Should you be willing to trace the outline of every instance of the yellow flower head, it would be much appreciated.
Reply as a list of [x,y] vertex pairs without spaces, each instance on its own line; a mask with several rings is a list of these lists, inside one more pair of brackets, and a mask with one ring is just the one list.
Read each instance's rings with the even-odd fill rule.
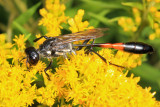
[[[82,22],[82,19],[84,14],[84,10],[80,9],[81,10],[78,10],[77,16],[76,14],[74,18],[70,18],[68,21],[68,22],[70,26],[69,28],[72,32],[73,33],[86,30],[89,24],[88,21],[86,21]],[[94,28],[92,26],[87,29],[89,29]]]
[[[146,105],[146,101],[147,102],[149,103],[147,105],[151,106],[155,106],[157,104],[154,98],[152,98],[155,93],[151,94],[149,89],[143,89],[138,85],[136,84],[139,82],[140,78],[133,78],[133,74],[131,77],[127,78],[126,76],[127,75],[122,73],[122,69],[119,69],[119,67],[104,63],[97,55],[93,54],[86,55],[83,50],[77,52],[77,55],[73,55],[70,60],[65,60],[64,64],[60,66],[60,67],[56,69],[56,73],[51,77],[52,82],[48,82],[46,85],[56,84],[54,91],[56,91],[51,95],[55,96],[54,94],[60,95],[60,98],[57,99],[64,98],[67,102],[72,101],[73,106],[77,105],[84,106],[116,106],[120,105],[124,106],[128,105],[129,106],[135,106],[139,105],[142,106]],[[106,53],[103,53],[107,51],[109,52],[111,50],[105,49],[99,52],[102,56],[106,54]],[[113,54],[111,53],[107,53],[107,57],[108,56],[112,56],[109,58],[112,58]]]
[[25,44],[26,38],[25,40],[24,35],[19,35],[19,37],[17,36],[14,37],[16,38],[12,40],[16,43],[14,44],[18,46],[18,49],[23,50],[25,49]]
[[154,23],[153,30],[154,28],[154,33],[151,33],[149,36],[150,41],[151,40],[154,40],[156,38],[160,38],[160,25],[158,23]]
[[22,35],[18,35],[20,36],[14,36],[16,37],[12,40],[15,42],[14,45],[17,46],[17,49],[15,48],[14,47],[11,51],[13,58],[12,63],[17,63],[18,65],[18,60],[20,60],[24,57],[25,57],[24,51],[26,47],[25,48],[25,44],[26,38],[23,38],[26,36]]
[[158,5],[160,2],[160,0],[152,0],[147,2],[149,6],[147,7],[149,7],[150,17],[151,17],[153,22],[155,22],[151,25],[153,25],[152,28],[154,32],[149,35],[149,39],[152,40],[154,40],[156,38],[160,38],[160,32],[159,28],[160,30],[159,24],[160,26],[160,18],[159,5]]
[[[1,55],[0,56],[1,62],[2,60],[0,67],[1,72],[0,73],[0,105],[3,106],[28,106],[33,104],[33,101],[36,97],[36,93],[35,95],[36,90],[36,86],[30,84],[33,82],[33,78],[35,75],[36,74],[32,75],[32,72],[26,71],[26,67],[22,66],[24,65],[22,64],[21,68],[18,62],[19,57],[20,58],[19,54],[21,50],[19,49],[24,49],[24,40],[25,42],[24,36],[21,35],[15,39],[14,38],[15,44],[13,45],[18,45],[18,50],[9,43],[5,43],[5,41],[3,38],[5,36],[0,34],[1,40],[4,40],[3,42],[1,41],[0,44]],[[12,64],[7,63],[9,58],[12,58]],[[10,57],[7,56],[9,55]],[[21,38],[21,42],[20,40]],[[4,54],[6,55],[3,55]]]
[[[46,74],[43,72],[47,65],[40,60],[36,66],[30,66],[27,62],[28,68],[27,70],[26,64],[26,60],[18,61],[24,57],[25,57],[24,48],[25,50],[25,40],[24,35],[20,35],[15,37],[14,41],[14,45],[5,42],[5,35],[1,34],[0,37],[0,78],[0,105],[9,107],[26,106],[31,106],[35,101],[39,103],[44,105],[51,106],[58,104],[61,106],[66,106],[67,104],[70,106],[116,106],[114,107],[121,106],[146,106],[152,107],[159,106],[159,102],[154,99],[153,97],[155,93],[151,93],[149,88],[144,89],[137,84],[141,78],[138,77],[134,78],[133,75],[126,77],[127,73],[123,74],[124,67],[127,68],[131,68],[135,67],[141,63],[141,56],[127,53],[119,51],[115,54],[109,49],[102,49],[101,51],[97,52],[107,60],[105,63],[100,57],[93,53],[85,54],[85,50],[76,51],[77,55],[70,55],[68,59],[64,59],[60,65],[55,69],[54,73],[47,69],[47,73],[50,77],[50,80],[48,80]],[[48,32],[46,35],[49,36],[57,36],[61,34],[60,30],[63,27],[59,24],[66,22],[67,17],[64,14],[65,6],[58,1],[60,0],[46,0],[46,9],[41,9],[40,12],[43,18],[40,20],[39,24],[46,27]],[[82,18],[84,14],[84,10],[79,10],[75,18],[70,18],[68,22],[70,25],[69,29],[73,32],[82,31],[88,28],[89,23],[86,21],[82,22]],[[122,19],[122,21],[127,22],[134,26],[133,20],[128,19],[126,20]],[[44,41],[39,40],[38,45]],[[12,61],[12,63],[8,62],[8,58]],[[136,12],[138,10],[133,10]]]
[[118,20],[118,24],[125,30],[123,31],[129,31],[136,32],[138,27],[139,27],[139,26],[141,22],[141,17],[140,12],[137,8],[133,8],[132,11],[133,11],[134,19],[126,17],[122,17]]
[[59,24],[64,23],[65,23],[68,17],[65,16],[64,12],[65,8],[64,4],[60,4],[59,0],[46,0],[46,9],[44,8],[40,10],[40,14],[41,14],[43,18],[40,20],[39,25],[42,25],[46,27],[47,31],[46,37],[47,36],[52,37],[57,36],[61,34],[61,30],[63,27]]
[[5,36],[7,35],[3,34],[0,34],[0,64],[8,65],[9,64],[7,60],[6,62],[6,59],[11,58],[12,58],[12,56],[10,52],[10,47],[11,49],[13,45],[10,43],[5,43]]
[[136,54],[132,54],[127,52],[119,51],[118,51],[115,56],[112,60],[113,60],[113,63],[123,66],[127,68],[134,68],[139,65],[141,65],[141,59],[142,55]]

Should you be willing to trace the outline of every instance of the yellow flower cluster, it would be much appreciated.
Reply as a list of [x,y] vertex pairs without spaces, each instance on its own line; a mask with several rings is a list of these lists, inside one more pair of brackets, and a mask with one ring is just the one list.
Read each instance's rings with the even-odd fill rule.
[[160,2],[160,0],[152,0],[148,1],[148,4],[150,4],[149,12],[151,13],[152,17],[154,23],[152,29],[153,27],[154,33],[150,34],[149,37],[150,40],[154,40],[156,38],[160,38],[160,18],[159,5],[158,5]]
[[141,23],[141,16],[140,12],[137,8],[133,8],[132,11],[133,11],[134,19],[127,17],[122,17],[118,20],[118,24],[125,30],[123,31],[129,31],[136,32],[137,30],[137,29]]
[[149,37],[150,40],[154,40],[155,38],[159,38],[160,36],[160,17],[159,6],[160,0],[144,0],[143,4],[141,4],[142,9],[135,8],[136,6],[132,8],[134,18],[133,16],[133,18],[129,17],[122,17],[118,20],[118,24],[127,32],[127,31],[136,32],[138,29],[142,30],[142,26],[144,29],[146,26],[150,26],[153,30],[153,33],[150,34]]
[[119,51],[118,51],[115,56],[112,60],[111,62],[115,64],[123,66],[127,68],[134,68],[139,65],[141,65],[141,61],[142,55],[136,54],[132,54],[127,52]]
[[[36,90],[36,86],[31,84],[33,81],[33,79],[32,79],[35,75],[35,73],[26,71],[25,70],[26,67],[20,67],[19,62],[18,64],[18,59],[20,59],[24,56],[22,55],[20,58],[21,53],[23,52],[24,55],[24,51],[20,50],[24,48],[24,35],[20,35],[18,39],[17,35],[15,39],[14,38],[15,44],[5,43],[5,36],[6,35],[2,34],[0,36],[0,52],[1,50],[0,57],[0,71],[1,69],[0,76],[0,105],[3,106],[7,107],[16,106],[28,106],[33,104],[33,101],[36,97],[36,93],[35,95]],[[17,50],[15,46],[17,46],[18,50]],[[11,62],[12,59],[12,64]],[[9,60],[11,61],[8,61]]]
[[47,32],[46,36],[52,37],[57,36],[59,36],[61,33],[61,29],[63,29],[63,26],[62,28],[61,23],[65,23],[68,17],[66,17],[64,13],[65,7],[65,5],[64,4],[60,4],[60,1],[58,0],[46,0],[46,9],[44,8],[40,10],[40,14],[42,15],[42,19],[40,20],[39,25],[42,25],[46,27],[47,28]]
[[[100,58],[95,54],[85,54],[84,50],[77,51],[77,55],[69,55],[70,59],[64,59],[59,66],[54,73],[51,73],[49,69],[47,72],[49,75],[51,80],[48,80],[44,72],[43,72],[46,67],[40,60],[36,66],[29,66],[29,69],[27,69],[26,64],[26,59],[21,61],[21,59],[25,57],[24,49],[26,48],[25,43],[26,39],[24,35],[16,36],[14,40],[15,44],[5,43],[5,35],[1,34],[0,37],[0,77],[0,105],[10,107],[17,106],[31,106],[35,101],[41,104],[49,106],[57,105],[62,106],[110,106],[114,107],[121,106],[141,106],[158,107],[159,103],[153,97],[155,93],[151,93],[149,88],[144,89],[137,84],[140,79],[139,77],[135,78],[131,75],[130,77],[126,77],[127,73],[123,74],[122,72],[124,68],[113,65],[115,64],[129,68],[133,68],[141,63],[139,55],[135,55],[118,51],[115,56],[110,49],[103,49],[100,51],[98,53],[107,59],[107,64]],[[59,25],[65,22],[66,18],[63,11],[64,11],[65,7],[64,5],[59,3],[59,0],[46,0],[46,7],[48,10],[43,9],[40,11],[44,11],[43,17],[40,23],[46,26],[48,32],[47,35],[56,36],[60,34],[60,29],[63,28]],[[68,22],[70,24],[72,32],[81,31],[90,28],[87,21],[83,22],[82,23],[82,19],[84,12],[83,10],[79,10],[75,18],[70,18]],[[39,80],[40,81],[45,84],[38,84]],[[39,78],[39,77],[43,77],[44,81]],[[56,19],[52,19],[54,15]],[[50,22],[48,21],[53,20]],[[108,63],[111,62],[112,64]]]
[[[150,106],[148,107],[156,106],[156,101],[153,97],[155,93],[150,93],[150,88],[143,89],[138,85],[136,84],[138,83],[140,79],[139,77],[135,78],[132,76],[128,78],[126,77],[127,73],[125,74],[122,73],[122,70],[115,66],[109,65],[108,64],[103,62],[98,56],[93,54],[86,55],[83,50],[77,52],[77,55],[73,55],[70,60],[65,60],[64,64],[63,64],[58,68],[57,68],[55,73],[51,78],[51,82],[49,83],[48,81],[47,85],[55,84],[55,82],[57,82],[54,88],[57,89],[57,93],[61,97],[57,99],[59,99],[63,97],[66,101],[67,102],[72,102],[72,106],[78,105],[81,106],[93,106],[97,107],[106,106],[116,107],[119,106],[134,106],[132,107],[139,106]],[[99,52],[99,54],[104,55],[111,50],[106,49],[104,50]],[[111,53],[107,53],[108,56],[115,56]],[[49,96],[51,93],[49,91]],[[52,94],[54,96],[55,93]]]
[[[82,22],[82,19],[84,14],[84,10],[80,9],[81,10],[78,10],[77,16],[76,14],[74,18],[70,18],[68,21],[68,22],[70,26],[70,28],[69,28],[72,32],[73,33],[86,30],[86,28],[87,28],[89,24],[88,21],[86,21]],[[94,28],[92,26],[87,29],[89,29]]]

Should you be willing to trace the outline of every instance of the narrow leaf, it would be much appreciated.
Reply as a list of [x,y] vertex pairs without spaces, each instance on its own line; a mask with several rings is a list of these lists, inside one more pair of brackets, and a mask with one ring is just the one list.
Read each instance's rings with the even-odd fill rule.
[[27,22],[33,15],[37,10],[38,8],[41,4],[40,2],[35,5],[33,6],[32,7],[22,14],[17,18],[12,22],[15,22],[21,24],[23,24]]
[[112,2],[105,2],[93,0],[80,0],[90,5],[95,6],[99,6],[103,8],[117,9],[124,8],[122,9],[127,8],[125,7],[119,3],[114,2],[110,3]]
[[137,2],[124,2],[126,3],[122,3],[122,5],[132,7],[139,8],[137,9],[143,10],[143,7],[141,3]]

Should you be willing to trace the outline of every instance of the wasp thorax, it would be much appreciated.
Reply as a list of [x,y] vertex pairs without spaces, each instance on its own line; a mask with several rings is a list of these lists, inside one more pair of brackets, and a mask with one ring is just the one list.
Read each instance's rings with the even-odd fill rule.
[[25,52],[27,56],[27,60],[30,65],[36,65],[38,63],[39,59],[39,55],[34,47],[29,47],[25,49]]

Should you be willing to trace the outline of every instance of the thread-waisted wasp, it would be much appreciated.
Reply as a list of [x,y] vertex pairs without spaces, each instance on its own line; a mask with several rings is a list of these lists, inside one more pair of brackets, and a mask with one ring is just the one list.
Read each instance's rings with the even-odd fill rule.
[[[37,64],[39,60],[39,56],[44,57],[50,59],[54,57],[63,56],[66,58],[67,58],[67,53],[72,53],[76,54],[76,52],[74,51],[82,49],[82,47],[91,47],[90,51],[93,52],[99,56],[102,60],[106,62],[106,59],[104,58],[96,52],[92,50],[92,47],[99,47],[108,48],[112,48],[129,52],[137,54],[142,54],[154,52],[152,46],[149,45],[141,42],[136,42],[118,43],[112,43],[114,44],[108,43],[95,43],[94,44],[94,39],[97,38],[104,36],[103,30],[104,31],[108,30],[106,29],[108,28],[96,28],[94,29],[90,29],[88,30],[75,33],[63,35],[55,37],[52,37],[42,36],[34,40],[34,42],[38,41],[39,39],[43,38],[47,39],[38,47],[40,48],[36,49],[33,47],[29,47],[25,49],[25,52],[27,56],[27,63],[29,63],[31,65],[35,65]],[[52,59],[48,66],[47,66],[44,71],[49,79],[49,75],[45,72],[51,67],[52,61]],[[81,40],[84,40],[83,44],[72,44],[72,42],[79,41]],[[91,38],[93,41],[91,44],[87,44]],[[110,63],[111,64],[117,66],[119,66],[118,65]],[[77,50],[73,47],[77,47],[78,46]]]

